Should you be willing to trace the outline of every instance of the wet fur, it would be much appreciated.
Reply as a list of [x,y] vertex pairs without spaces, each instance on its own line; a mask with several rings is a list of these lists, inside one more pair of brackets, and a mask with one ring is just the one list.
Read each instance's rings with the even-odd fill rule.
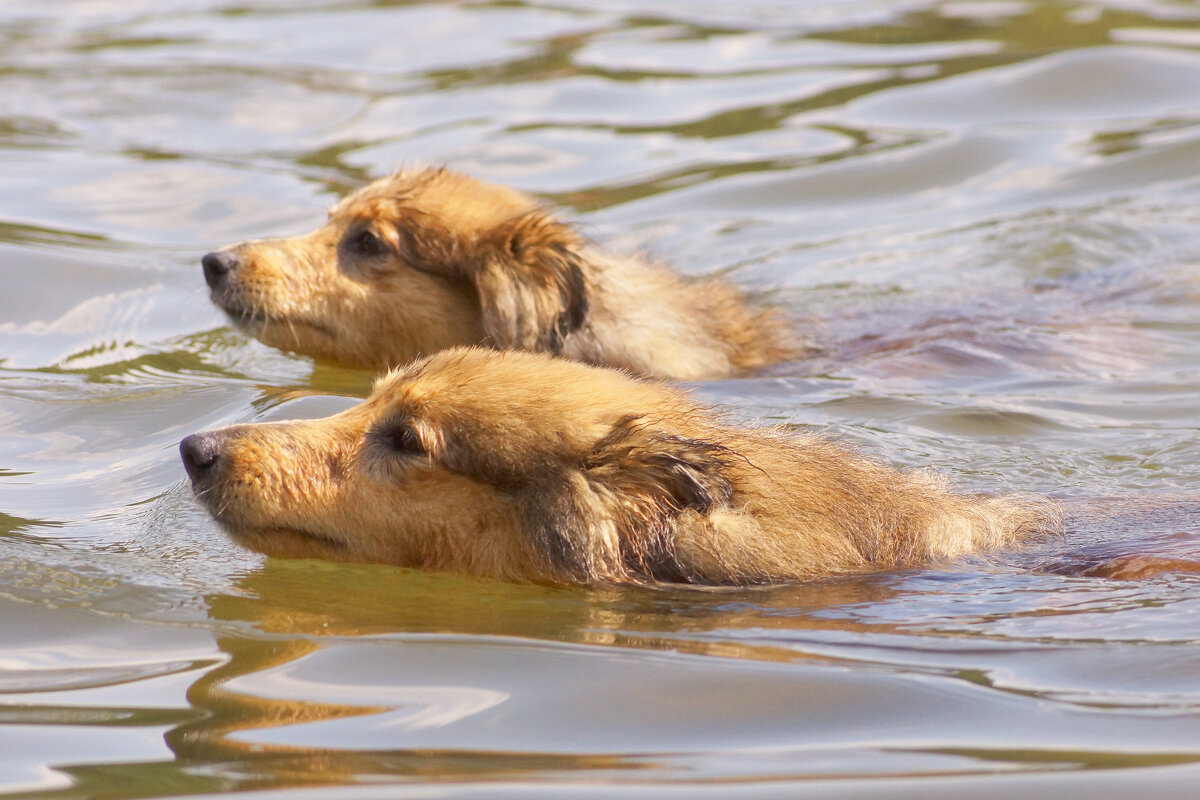
[[269,555],[383,563],[516,580],[587,584],[654,581],[749,584],[802,580],[849,572],[921,565],[975,551],[1006,547],[1059,526],[1056,506],[1041,498],[968,496],[953,492],[941,477],[925,472],[900,472],[819,435],[732,426],[669,386],[538,354],[460,347],[414,363],[381,379],[366,402],[327,419],[240,425],[204,434],[221,454],[206,471],[192,469],[196,494],[237,542]]
[[626,369],[642,375],[685,380],[741,375],[799,355],[807,347],[774,307],[753,300],[720,279],[689,280],[645,259],[615,256],[600,249],[529,196],[444,169],[406,170],[356,191],[333,208],[325,225],[304,236],[245,242],[223,250],[238,266],[212,287],[212,299],[242,328],[270,345],[344,364],[369,368],[394,367],[454,345],[473,345],[547,352],[578,361]]

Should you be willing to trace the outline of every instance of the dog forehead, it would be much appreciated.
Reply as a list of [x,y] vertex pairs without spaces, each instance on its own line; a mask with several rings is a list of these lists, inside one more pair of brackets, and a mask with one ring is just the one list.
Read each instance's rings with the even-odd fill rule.
[[582,435],[601,429],[634,412],[676,407],[680,401],[669,389],[637,380],[614,370],[592,367],[537,353],[486,350],[481,348],[455,348],[392,372],[378,382],[371,400],[393,412],[422,417],[432,423],[460,424],[473,421],[483,427],[526,423],[543,431],[573,429]]
[[381,218],[407,211],[429,216],[451,230],[484,229],[536,208],[538,204],[531,198],[507,187],[487,183],[447,169],[428,168],[406,170],[376,181],[347,196],[331,210],[330,217]]
[[541,355],[514,351],[499,351],[469,347],[447,349],[428,358],[397,369],[378,381],[373,394],[396,402],[433,408],[459,406],[468,407],[485,405],[494,408],[499,413],[503,408],[531,404],[576,385],[579,378],[594,371],[586,367]]

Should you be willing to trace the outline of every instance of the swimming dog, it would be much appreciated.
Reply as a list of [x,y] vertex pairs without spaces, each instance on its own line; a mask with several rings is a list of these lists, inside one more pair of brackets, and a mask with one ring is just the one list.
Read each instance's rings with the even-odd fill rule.
[[198,498],[238,544],[269,555],[381,563],[521,581],[585,584],[659,582],[740,585],[802,580],[853,572],[923,565],[977,551],[1006,547],[1059,526],[1055,504],[1035,496],[980,496],[957,493],[938,474],[899,471],[819,434],[734,425],[668,385],[537,353],[454,347],[381,377],[367,401],[326,419],[244,424],[188,436],[181,444],[181,455]]
[[305,236],[244,242],[204,256],[201,264],[214,301],[240,327],[269,345],[349,366],[383,369],[456,345],[472,345],[546,352],[583,362],[626,369],[645,376],[692,380],[742,375],[800,355],[807,346],[776,307],[755,300],[719,278],[687,279],[645,258],[617,256],[604,251],[529,196],[445,169],[408,169],[355,191],[332,208],[326,224]]

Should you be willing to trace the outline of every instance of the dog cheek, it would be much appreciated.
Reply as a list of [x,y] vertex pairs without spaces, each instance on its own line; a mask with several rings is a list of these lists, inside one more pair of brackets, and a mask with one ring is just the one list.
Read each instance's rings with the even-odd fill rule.
[[343,346],[360,354],[360,360],[370,361],[372,366],[399,366],[423,355],[456,346],[477,344],[483,340],[479,314],[475,301],[461,288],[439,278],[404,270],[381,281],[353,286],[354,294],[336,316],[347,322],[338,327]]
[[334,252],[319,231],[310,236],[268,240],[244,245],[243,262],[237,273],[239,282],[247,293],[256,297],[264,310],[282,316],[302,315],[310,316],[319,311],[328,298],[336,295],[340,277]]
[[317,429],[303,423],[283,423],[284,427],[267,435],[256,430],[230,454],[231,494],[230,508],[239,507],[247,516],[254,517],[259,527],[286,526],[322,519],[341,506],[342,487],[348,481],[352,460],[326,437],[317,438]]

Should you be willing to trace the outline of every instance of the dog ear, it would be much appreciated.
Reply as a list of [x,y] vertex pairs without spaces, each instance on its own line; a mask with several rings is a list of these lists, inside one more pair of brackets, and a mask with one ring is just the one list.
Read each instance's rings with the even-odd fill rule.
[[620,421],[608,435],[595,445],[580,469],[561,474],[538,486],[534,505],[527,510],[528,523],[538,540],[537,549],[546,554],[551,570],[566,577],[587,582],[621,579],[687,582],[697,579],[692,569],[681,563],[676,554],[676,531],[681,516],[690,513],[703,516],[732,502],[733,485],[728,474],[728,462],[739,456],[717,444],[655,431],[633,416]]
[[690,509],[702,514],[730,502],[734,488],[728,476],[728,462],[737,456],[726,447],[707,441],[674,435],[655,430],[638,417],[628,417],[620,421],[607,436],[597,444],[586,466],[589,478],[600,483],[632,505],[646,508],[644,513],[673,516]]
[[588,310],[588,297],[583,271],[583,261],[579,254],[581,240],[568,226],[540,212],[520,216],[498,227],[485,238],[480,270],[475,276],[485,334],[493,345],[500,348],[515,348],[559,354],[568,335],[582,326]]

